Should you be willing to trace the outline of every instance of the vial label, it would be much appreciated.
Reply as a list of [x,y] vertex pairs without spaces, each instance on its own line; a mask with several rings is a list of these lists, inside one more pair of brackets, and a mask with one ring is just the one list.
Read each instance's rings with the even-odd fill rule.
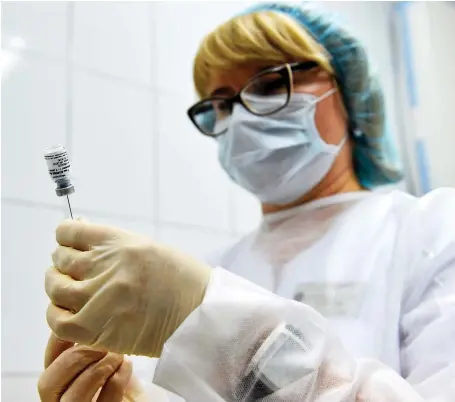
[[67,151],[63,151],[58,153],[50,155],[46,155],[45,159],[47,163],[49,173],[51,177],[54,181],[64,179],[68,177],[70,173],[70,164],[68,156],[66,152]]

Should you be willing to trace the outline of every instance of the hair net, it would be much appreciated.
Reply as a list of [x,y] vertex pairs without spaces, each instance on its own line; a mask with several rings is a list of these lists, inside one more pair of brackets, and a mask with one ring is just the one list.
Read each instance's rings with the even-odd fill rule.
[[297,5],[290,5],[275,3],[263,3],[247,9],[243,14],[249,14],[261,11],[274,11],[283,13],[294,18],[324,47],[331,57],[331,61],[349,118],[349,131],[353,140],[353,153],[354,165],[357,176],[362,185],[368,188],[399,182],[403,177],[401,164],[386,119],[383,93],[377,76],[373,73],[371,65],[364,47],[358,39],[353,36],[345,29],[318,11]]

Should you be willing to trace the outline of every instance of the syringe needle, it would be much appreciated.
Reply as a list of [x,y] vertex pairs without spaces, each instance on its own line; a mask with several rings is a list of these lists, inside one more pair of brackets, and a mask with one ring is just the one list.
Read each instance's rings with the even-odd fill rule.
[[73,219],[73,216],[71,206],[69,199],[69,196],[68,195],[66,196],[69,208],[71,219]]

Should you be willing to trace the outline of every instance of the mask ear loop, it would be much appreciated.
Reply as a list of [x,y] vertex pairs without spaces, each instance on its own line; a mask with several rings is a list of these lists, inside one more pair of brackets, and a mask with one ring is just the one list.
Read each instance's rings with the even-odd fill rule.
[[[338,92],[338,88],[335,87],[329,90],[318,98],[313,101],[311,105],[315,105],[319,102],[325,99],[335,93]],[[340,142],[336,145],[335,145],[340,151],[345,144],[347,140],[348,136],[348,134],[344,135]]]
[[332,88],[318,98],[313,101],[312,102],[313,105],[316,104],[325,99],[333,94],[339,90],[336,88]]

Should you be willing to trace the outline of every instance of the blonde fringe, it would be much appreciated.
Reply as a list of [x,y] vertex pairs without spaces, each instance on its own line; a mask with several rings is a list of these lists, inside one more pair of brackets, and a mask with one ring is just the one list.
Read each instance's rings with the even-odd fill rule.
[[328,54],[299,23],[287,15],[272,11],[264,11],[235,17],[222,25],[206,36],[201,44],[194,61],[193,75],[194,83],[198,96],[202,98],[208,96],[208,89],[211,77],[217,72],[230,70],[252,62],[269,66],[288,62],[305,61],[315,61],[325,70],[333,75],[333,71]]

